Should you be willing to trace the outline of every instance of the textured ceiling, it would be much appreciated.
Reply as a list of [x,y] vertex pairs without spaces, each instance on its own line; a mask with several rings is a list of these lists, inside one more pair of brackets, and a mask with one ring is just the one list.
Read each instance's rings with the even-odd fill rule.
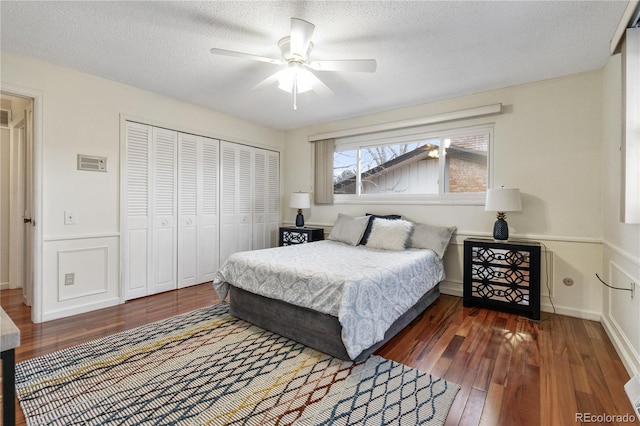
[[[503,1],[444,2],[420,1],[308,2],[298,1],[132,2],[65,2],[1,1],[0,46],[2,50],[24,55],[200,105],[280,129],[287,129],[535,81],[601,68],[608,58],[610,41],[626,6],[626,1]],[[312,60],[374,58],[378,64],[377,73],[316,72],[335,95],[323,98],[312,92],[298,95],[298,110],[293,111],[291,95],[272,86],[256,90],[250,88],[280,68],[274,65],[237,58],[211,55],[209,49],[215,47],[280,58],[277,41],[290,33],[290,17],[300,18],[316,24]]]

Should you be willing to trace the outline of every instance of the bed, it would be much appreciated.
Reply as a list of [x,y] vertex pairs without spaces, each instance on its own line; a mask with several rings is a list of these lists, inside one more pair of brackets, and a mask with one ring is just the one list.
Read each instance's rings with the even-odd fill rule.
[[444,278],[442,254],[427,248],[413,248],[394,250],[375,248],[373,244],[359,244],[360,236],[346,241],[331,240],[232,254],[218,272],[213,285],[222,300],[228,295],[232,315],[341,359],[363,360],[389,340],[419,315],[439,297],[439,284]]

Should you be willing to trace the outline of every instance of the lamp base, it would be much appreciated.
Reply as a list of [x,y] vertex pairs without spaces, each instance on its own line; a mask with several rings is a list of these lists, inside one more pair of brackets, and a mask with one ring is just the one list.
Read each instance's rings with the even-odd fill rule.
[[296,227],[302,228],[303,226],[304,228],[304,217],[301,209],[299,209],[296,218],[296,223],[295,221]]
[[494,225],[493,232],[493,238],[498,241],[507,241],[509,237],[509,234],[507,222],[503,219],[497,219]]

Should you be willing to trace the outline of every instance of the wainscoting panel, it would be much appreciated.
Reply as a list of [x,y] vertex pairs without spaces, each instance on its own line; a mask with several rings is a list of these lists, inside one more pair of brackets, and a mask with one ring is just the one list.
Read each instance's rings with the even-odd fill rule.
[[614,287],[625,289],[629,289],[631,283],[636,283],[636,288],[632,300],[630,291],[609,289],[609,310],[611,323],[624,341],[624,344],[629,346],[636,355],[640,352],[640,329],[637,324],[640,324],[640,305],[637,285],[640,281],[640,277],[634,277],[630,272],[625,270],[614,261],[609,261],[609,284]]
[[76,238],[54,239],[46,239],[43,248],[43,292],[42,296],[43,314],[43,321],[50,320],[115,305],[121,302],[119,285],[119,236],[97,236],[77,235]]
[[108,289],[108,271],[109,251],[107,246],[67,250],[62,250],[58,252],[58,301],[62,301],[79,298],[101,293],[106,293]]
[[601,321],[627,370],[632,376],[640,373],[640,330],[638,326],[640,322],[640,294],[639,290],[640,276],[640,259],[631,255],[611,244],[605,243],[604,258],[604,270],[601,276],[609,285],[625,289],[629,289],[632,282],[636,284],[633,299],[630,291],[607,288],[603,286],[604,305]]

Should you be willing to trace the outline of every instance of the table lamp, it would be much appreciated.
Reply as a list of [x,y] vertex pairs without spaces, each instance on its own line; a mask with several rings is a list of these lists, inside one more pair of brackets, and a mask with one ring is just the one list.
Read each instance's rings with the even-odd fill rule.
[[302,192],[296,192],[291,195],[290,202],[290,208],[297,208],[298,210],[295,223],[296,227],[304,227],[304,217],[302,213],[302,209],[310,208],[310,194]]
[[486,211],[497,211],[497,219],[494,225],[493,234],[493,238],[498,241],[507,241],[509,237],[508,225],[505,219],[508,211],[522,211],[520,191],[516,188],[506,188],[502,187],[497,189],[487,189],[485,208]]

